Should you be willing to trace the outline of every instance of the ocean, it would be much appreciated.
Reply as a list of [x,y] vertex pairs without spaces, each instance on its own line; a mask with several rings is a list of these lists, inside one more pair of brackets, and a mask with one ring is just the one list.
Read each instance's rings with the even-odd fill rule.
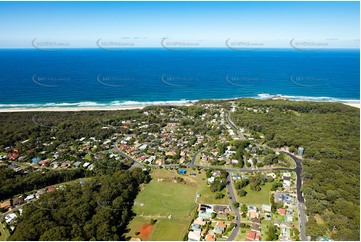
[[358,102],[360,98],[360,50],[325,49],[313,51],[301,51],[293,49],[264,49],[241,51],[226,49],[179,49],[175,50],[161,49],[45,49],[1,49],[0,54],[0,108],[41,108],[133,106],[169,103],[184,103],[190,101],[205,99],[228,99],[244,97],[261,98],[268,98],[274,95],[281,95],[291,100],[333,101],[342,102]]

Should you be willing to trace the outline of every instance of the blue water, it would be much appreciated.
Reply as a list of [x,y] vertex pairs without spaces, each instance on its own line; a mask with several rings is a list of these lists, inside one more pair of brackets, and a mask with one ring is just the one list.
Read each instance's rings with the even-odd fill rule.
[[229,49],[205,49],[178,51],[172,51],[164,49],[142,49],[113,51],[98,49],[74,49],[49,51],[32,49],[9,50],[0,50],[0,108],[23,107],[65,107],[88,106],[122,106],[163,102],[208,99],[221,99],[241,97],[261,97],[268,96],[258,94],[280,94],[294,100],[348,101],[360,99],[360,50],[323,50],[311,52],[291,49],[271,49],[248,51],[233,51]]

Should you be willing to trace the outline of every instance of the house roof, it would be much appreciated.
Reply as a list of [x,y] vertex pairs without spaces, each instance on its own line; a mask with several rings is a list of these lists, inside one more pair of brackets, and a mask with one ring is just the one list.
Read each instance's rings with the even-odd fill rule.
[[256,232],[253,231],[249,231],[246,238],[247,241],[253,241],[254,240],[256,236]]
[[261,222],[259,219],[255,218],[251,218],[251,222],[254,223],[260,224]]
[[223,227],[221,228],[226,228],[227,226],[224,222],[220,221],[219,223],[218,221],[218,226]]
[[205,239],[207,241],[215,241],[215,239],[213,235],[209,234],[208,233]]
[[284,215],[286,214],[286,210],[284,208],[280,208],[277,210],[279,214]]
[[256,223],[252,224],[252,228],[251,229],[255,231],[260,231],[260,227],[259,224],[254,224]]

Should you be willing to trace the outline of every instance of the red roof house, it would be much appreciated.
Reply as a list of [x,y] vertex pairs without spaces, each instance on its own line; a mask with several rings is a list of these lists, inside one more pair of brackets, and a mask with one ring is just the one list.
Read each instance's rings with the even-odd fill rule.
[[246,241],[254,241],[256,237],[256,232],[252,231],[249,231],[246,238]]
[[277,210],[280,215],[286,215],[286,210],[283,208],[281,208]]

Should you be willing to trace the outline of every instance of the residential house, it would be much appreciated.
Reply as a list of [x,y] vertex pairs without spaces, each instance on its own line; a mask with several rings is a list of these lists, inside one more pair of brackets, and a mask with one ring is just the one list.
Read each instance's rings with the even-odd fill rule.
[[237,180],[241,179],[241,176],[239,174],[235,174],[231,177],[235,180]]
[[12,221],[17,217],[15,213],[11,213],[5,216],[5,221],[6,223],[10,223]]
[[260,225],[260,224],[253,223],[251,229],[253,231],[257,233],[260,233],[261,232]]
[[280,215],[286,215],[286,210],[284,208],[280,208],[277,210]]
[[254,241],[256,237],[256,232],[252,231],[249,231],[246,238],[246,241]]
[[251,221],[253,224],[257,224],[260,225],[261,224],[261,220],[260,220],[257,218],[252,218]]
[[25,201],[30,201],[34,199],[35,197],[35,195],[33,194],[28,195],[25,199]]
[[269,205],[263,204],[262,207],[262,212],[271,212],[271,206]]
[[216,240],[214,236],[215,235],[209,234],[207,234],[206,238],[205,236],[205,241],[215,241]]
[[13,202],[13,206],[15,206],[20,205],[24,203],[24,199],[21,195],[20,197],[14,199]]
[[228,213],[230,211],[229,206],[225,205],[214,205],[213,210],[214,208],[214,212],[219,213]]
[[198,217],[194,220],[193,224],[197,224],[201,226],[205,225],[206,223],[202,218]]
[[188,241],[200,241],[201,238],[200,231],[194,232],[196,231],[190,231],[188,234]]

